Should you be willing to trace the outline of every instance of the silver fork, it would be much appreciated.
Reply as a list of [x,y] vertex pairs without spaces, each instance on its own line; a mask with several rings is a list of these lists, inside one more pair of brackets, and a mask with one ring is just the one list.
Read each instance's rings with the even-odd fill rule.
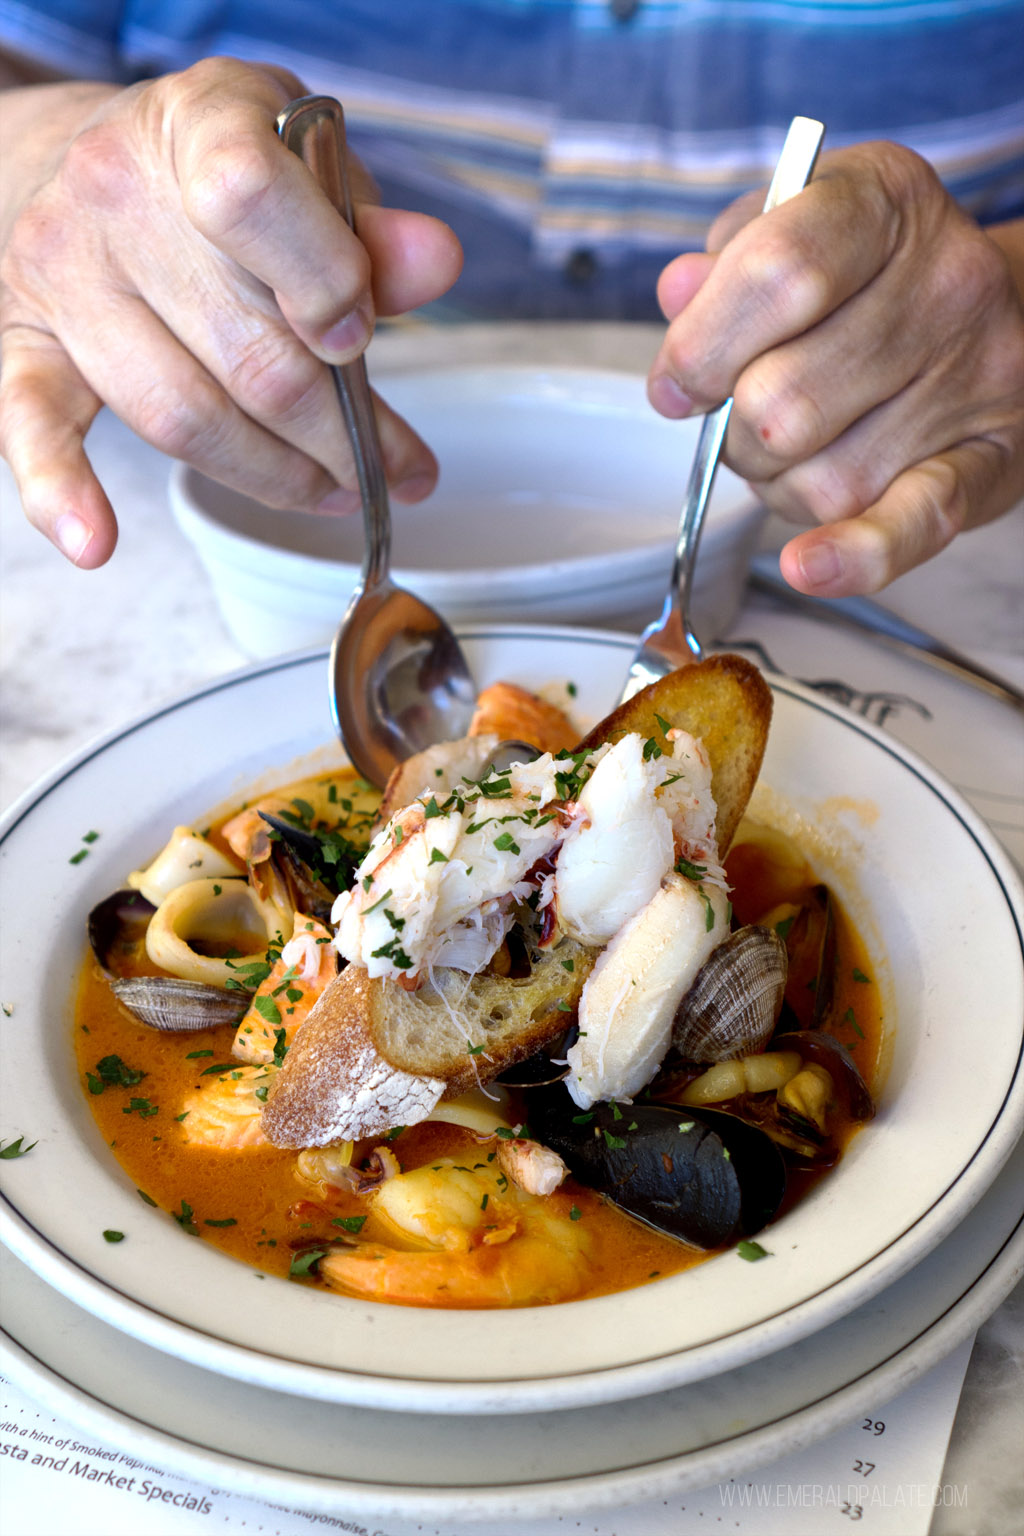
[[[619,701],[623,703],[641,689],[682,665],[701,660],[704,652],[689,620],[690,599],[699,540],[733,403],[731,398],[704,416],[683,505],[669,586],[661,614],[643,632]],[[769,211],[801,191],[811,177],[825,131],[823,123],[798,116],[791,122],[762,211]]]

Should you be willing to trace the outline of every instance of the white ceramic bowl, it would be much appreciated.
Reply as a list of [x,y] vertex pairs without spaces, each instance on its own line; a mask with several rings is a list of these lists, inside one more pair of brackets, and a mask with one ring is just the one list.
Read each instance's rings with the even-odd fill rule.
[[[0,1163],[0,1233],[26,1264],[88,1311],[162,1351],[229,1376],[302,1395],[397,1410],[501,1413],[575,1407],[660,1391],[764,1359],[846,1316],[920,1262],[972,1209],[1009,1157],[1024,1122],[1022,894],[1008,857],[954,789],[885,733],[796,683],[774,679],[775,713],[757,801],[759,814],[793,829],[859,924],[882,990],[889,1056],[876,1119],[857,1136],[837,1170],[760,1236],[772,1258],[749,1265],[729,1251],[692,1270],[622,1294],[504,1314],[426,1311],[376,1305],[265,1277],[183,1233],[166,1212],[145,1205],[101,1138],[82,1092],[70,1040],[71,997],[90,908],[154,853],[177,822],[201,822],[213,808],[338,760],[328,738],[325,656],[319,653],[274,662],[218,682],[121,729],[60,769],[13,808],[0,827],[4,951],[0,975],[5,1076],[0,1136],[37,1141],[30,1155]],[[478,684],[505,677],[529,685],[572,679],[582,717],[597,718],[614,702],[633,648],[629,638],[590,631],[481,626],[461,632]],[[90,828],[100,834],[81,863],[68,862]],[[116,1246],[102,1240],[105,1227],[127,1234]]]
[[[700,423],[667,421],[648,406],[643,378],[623,373],[494,366],[399,373],[377,381],[381,394],[430,442],[442,467],[438,489],[414,508],[392,503],[395,578],[454,621],[610,623],[639,628],[659,613],[668,585],[679,514]],[[194,545],[210,577],[224,621],[246,654],[262,658],[331,640],[359,575],[363,548],[362,519],[270,510],[181,464],[172,471],[170,496],[179,525]],[[693,607],[697,633],[708,642],[726,633],[737,607],[764,512],[744,482],[723,467],[718,474],[699,550]]]

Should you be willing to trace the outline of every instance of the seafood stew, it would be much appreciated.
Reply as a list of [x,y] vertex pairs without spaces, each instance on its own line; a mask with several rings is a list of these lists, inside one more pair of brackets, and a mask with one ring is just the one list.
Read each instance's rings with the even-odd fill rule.
[[[870,1083],[879,1045],[878,993],[859,937],[793,845],[774,833],[744,825],[720,864],[700,742],[665,731],[586,762],[563,746],[508,769],[491,765],[493,731],[459,746],[456,763],[420,764],[434,807],[412,825],[407,802],[379,821],[376,792],[349,774],[329,775],[284,789],[199,835],[180,827],[155,862],[132,878],[138,899],[112,899],[93,914],[94,955],[82,978],[75,1040],[85,1089],[103,1135],[137,1186],[183,1228],[265,1271],[376,1300],[440,1307],[530,1306],[623,1290],[680,1270],[737,1241],[755,1257],[752,1235],[836,1161],[854,1128],[870,1115]],[[669,884],[688,887],[670,914],[676,946],[688,926],[716,940],[696,953],[642,1082],[587,1057],[589,983],[610,948],[591,925],[610,899],[586,905],[592,869],[553,880],[540,814],[520,816],[514,793],[493,792],[509,775],[532,786],[566,844],[581,800],[588,831],[603,824],[595,783],[602,760],[624,778],[667,757],[638,793],[632,838],[660,830],[643,796],[686,781],[685,840],[670,838],[670,870],[636,878],[632,909],[604,919],[612,939]],[[544,1022],[502,1057],[503,1039],[459,1037],[458,1061],[420,1055],[413,1028],[378,1049],[370,994],[385,981],[402,997],[432,986],[435,1008],[453,1013],[450,955],[427,955],[438,929],[413,932],[430,881],[398,907],[395,826],[409,859],[444,819],[452,772],[466,806],[461,830],[478,839],[472,859],[453,841],[424,867],[453,863],[480,870],[477,823],[498,809],[488,834],[527,866],[496,881],[530,886],[502,910],[447,922],[440,939],[463,946],[462,991],[471,981],[490,1004],[513,997]],[[338,1026],[364,1073],[339,1112],[336,1083]],[[346,920],[354,902],[388,915],[382,935]],[[355,1119],[352,1103],[371,1088],[382,1117]],[[564,795],[545,794],[544,773],[561,776]],[[547,879],[555,898],[528,904]],[[681,1184],[696,1190],[689,1210],[678,1199]],[[420,988],[408,988],[414,965],[428,975]],[[341,944],[357,951],[338,972]],[[537,723],[518,719],[520,742]]]

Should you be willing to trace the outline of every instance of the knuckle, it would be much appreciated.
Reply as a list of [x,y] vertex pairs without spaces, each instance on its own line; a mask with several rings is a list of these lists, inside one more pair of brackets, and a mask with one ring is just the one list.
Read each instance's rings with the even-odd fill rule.
[[797,466],[777,478],[774,483],[774,493],[789,509],[787,516],[804,521],[831,525],[859,515],[870,504],[871,498],[855,480],[848,469],[843,469],[832,462],[829,455],[824,454]]
[[324,367],[308,350],[300,346],[290,334],[273,336],[265,334],[248,346],[234,359],[228,377],[229,391],[247,413],[260,420],[289,425],[315,418],[315,414],[322,405]]
[[775,354],[769,354],[747,369],[737,382],[734,394],[735,409],[755,440],[759,454],[782,467],[798,463],[824,447],[831,437],[826,414],[813,393],[802,387],[794,370]]
[[61,172],[61,180],[76,202],[114,212],[131,205],[136,189],[136,179],[130,143],[112,123],[99,123],[86,128],[71,141],[66,151]]
[[784,233],[764,229],[756,241],[751,241],[740,257],[738,278],[752,297],[777,323],[801,329],[826,313],[831,306],[833,279],[831,271],[816,246],[795,229],[791,228]]
[[219,433],[224,404],[219,390],[212,382],[197,377],[190,380],[188,388],[183,391],[164,381],[158,381],[141,393],[134,404],[132,424],[142,437],[170,457],[190,461],[204,457]]
[[275,180],[273,164],[267,146],[253,138],[242,138],[236,142],[210,150],[201,164],[182,186],[182,199],[186,215],[195,228],[214,244],[247,225],[258,212]]

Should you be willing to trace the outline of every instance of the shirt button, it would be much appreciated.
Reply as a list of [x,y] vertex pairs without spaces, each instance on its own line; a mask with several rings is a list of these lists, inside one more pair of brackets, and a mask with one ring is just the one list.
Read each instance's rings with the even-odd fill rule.
[[641,0],[608,0],[608,7],[613,19],[623,24],[627,23],[635,17],[640,8]]
[[591,282],[597,273],[598,265],[596,257],[592,251],[584,248],[579,248],[571,253],[565,264],[564,273],[571,286],[584,287]]

